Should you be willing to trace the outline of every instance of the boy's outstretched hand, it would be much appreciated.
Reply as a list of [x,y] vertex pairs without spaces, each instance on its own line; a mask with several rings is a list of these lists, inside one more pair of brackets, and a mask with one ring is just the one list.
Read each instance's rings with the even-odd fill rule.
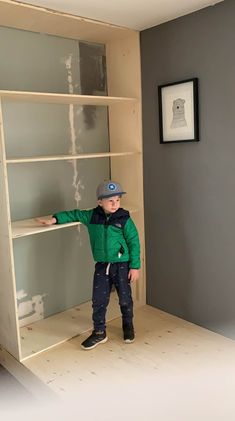
[[128,279],[130,279],[130,282],[134,282],[138,280],[139,278],[139,269],[130,269],[128,275]]
[[56,222],[56,218],[52,217],[50,218],[35,218],[36,221],[41,224],[46,225],[51,225],[56,224],[57,220]]

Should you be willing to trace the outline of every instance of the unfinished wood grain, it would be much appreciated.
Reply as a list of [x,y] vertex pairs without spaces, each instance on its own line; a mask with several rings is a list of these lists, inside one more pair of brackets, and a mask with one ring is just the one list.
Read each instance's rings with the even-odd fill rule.
[[[120,420],[125,412],[127,419],[147,420],[153,421],[158,418],[165,421],[183,421],[214,420],[219,421],[220,419],[233,420],[235,413],[234,397],[235,377],[235,344],[232,340],[149,306],[144,306],[136,309],[135,314],[136,342],[128,345],[122,342],[121,318],[111,321],[107,326],[108,341],[94,349],[86,352],[79,346],[87,334],[75,338],[43,354],[24,362],[25,366],[62,399],[69,400],[71,406],[76,405],[79,396],[79,408],[80,414],[87,414],[87,399],[91,399],[93,404],[89,410],[90,419],[103,419],[104,397],[106,411],[112,412],[112,420]],[[121,399],[121,405],[116,405],[117,399]]]
[[18,164],[22,163],[41,162],[56,161],[65,160],[74,160],[85,159],[114,157],[125,156],[129,156],[138,154],[138,152],[106,152],[82,154],[70,155],[45,156],[26,157],[20,158],[12,158],[6,159],[6,163],[9,164]]
[[137,98],[106,96],[84,95],[50,93],[36,92],[18,91],[14,91],[0,90],[0,96],[5,100],[17,101],[28,102],[45,103],[62,104],[70,104],[74,105],[78,104],[83,105],[89,105],[106,106],[118,103],[133,103],[137,101]]
[[0,25],[8,27],[59,36],[67,38],[95,42],[105,43],[111,39],[126,37],[125,36],[132,31],[128,29],[110,24],[72,15],[65,13],[40,7],[9,0],[0,0]]
[[16,292],[13,253],[11,234],[11,223],[7,174],[3,126],[1,102],[0,103],[0,152],[1,156],[0,163],[0,232],[0,278],[1,282],[0,291],[0,344],[10,352],[15,358],[20,359],[20,350],[19,331],[17,319]]
[[[22,354],[21,361],[25,361],[30,357],[35,356],[45,351],[61,344],[76,336],[77,336],[92,329],[92,321],[91,317],[92,313],[92,308],[90,300],[89,302],[80,305],[60,313],[54,315],[21,328],[20,327],[21,344]],[[118,303],[118,299],[115,292],[111,293],[110,302],[107,313],[107,321],[117,318],[120,314],[120,311]]]
[[140,154],[129,158],[128,162],[125,156],[121,157],[118,162],[111,158],[111,170],[112,178],[118,180],[123,186],[127,194],[123,199],[124,207],[127,200],[133,206],[140,210],[133,217],[139,231],[141,246],[141,279],[136,285],[133,290],[134,299],[140,306],[146,303],[145,258],[144,219],[143,190],[143,162],[141,102],[141,84],[140,61],[140,51],[139,34],[134,32],[124,39],[114,40],[107,43],[106,50],[108,89],[110,95],[116,95],[118,91],[122,96],[133,96],[139,99],[136,103],[114,104],[109,107],[109,119],[110,149],[113,151],[126,149],[126,145],[130,146],[131,150],[137,150]]
[[[46,406],[46,419],[51,408],[52,418],[65,419],[79,411],[79,417],[85,420],[94,420],[102,421],[111,417],[115,421],[125,418],[129,419],[154,421],[158,419],[164,421],[233,420],[235,413],[234,395],[235,381],[235,346],[234,341],[148,306],[143,306],[135,311],[136,342],[126,346],[122,341],[120,317],[108,323],[107,329],[109,341],[90,351],[81,350],[80,344],[88,334],[82,335],[39,355],[27,360],[23,364],[33,376],[59,399],[50,407]],[[37,392],[41,404],[42,398],[41,391],[34,388],[33,393]],[[116,402],[121,396],[121,405]],[[24,417],[26,412],[26,407],[24,407]]]

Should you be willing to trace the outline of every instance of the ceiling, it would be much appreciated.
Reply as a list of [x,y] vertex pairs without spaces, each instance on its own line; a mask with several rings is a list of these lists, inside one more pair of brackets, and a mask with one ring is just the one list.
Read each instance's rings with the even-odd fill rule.
[[40,6],[51,9],[69,13],[75,15],[130,28],[138,30],[143,30],[150,27],[158,25],[162,23],[190,13],[208,6],[211,6],[224,0],[117,0],[43,0],[20,0],[21,3],[27,3]]

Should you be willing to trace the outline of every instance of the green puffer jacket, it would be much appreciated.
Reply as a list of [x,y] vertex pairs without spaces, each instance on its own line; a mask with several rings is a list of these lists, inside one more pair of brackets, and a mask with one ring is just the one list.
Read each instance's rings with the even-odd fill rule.
[[138,233],[135,225],[129,214],[129,212],[121,208],[109,216],[107,216],[101,206],[97,206],[96,208],[88,210],[78,210],[78,209],[60,212],[53,215],[56,219],[58,224],[74,222],[79,221],[87,226],[89,234],[91,247],[94,259],[97,262],[105,262],[110,263],[130,261],[130,268],[140,269],[140,246]]

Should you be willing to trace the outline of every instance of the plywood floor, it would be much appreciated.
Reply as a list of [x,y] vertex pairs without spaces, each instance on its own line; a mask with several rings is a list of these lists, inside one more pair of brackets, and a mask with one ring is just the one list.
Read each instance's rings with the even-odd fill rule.
[[[91,303],[90,301],[70,309],[28,325],[20,329],[22,361],[23,361],[31,357],[35,358],[35,355],[43,351],[65,342],[69,339],[78,335],[88,330],[92,325],[91,313],[92,311]],[[107,313],[107,320],[111,320],[118,317],[120,313],[118,302],[117,294],[112,291]]]
[[[116,319],[108,323],[108,333],[109,341],[90,351],[85,351],[80,348],[80,344],[88,334],[83,334],[57,347],[36,356],[24,363],[37,377],[60,397],[59,413],[66,415],[67,419],[102,420],[114,420],[205,421],[235,421],[235,342],[231,340],[149,306],[145,306],[135,310],[136,341],[132,344],[124,344],[122,340],[121,319]],[[75,412],[78,418],[74,417]]]

